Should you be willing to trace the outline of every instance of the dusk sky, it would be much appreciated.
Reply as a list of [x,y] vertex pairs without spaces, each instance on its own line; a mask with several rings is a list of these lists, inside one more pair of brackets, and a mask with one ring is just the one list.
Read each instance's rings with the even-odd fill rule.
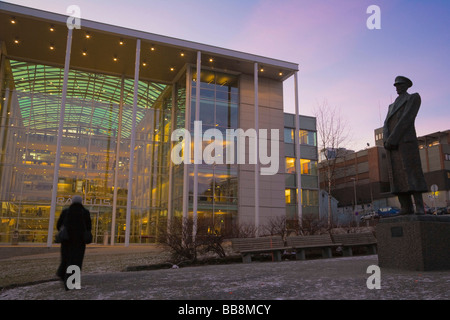
[[[418,92],[422,98],[422,105],[416,120],[416,128],[418,136],[450,129],[450,1],[446,0],[343,0],[339,1],[323,0],[233,0],[221,1],[207,0],[38,0],[17,0],[8,2],[66,15],[66,8],[70,5],[78,5],[81,9],[81,18],[250,53],[299,64],[299,98],[300,114],[313,115],[316,107],[326,101],[330,106],[339,108],[343,120],[347,122],[353,139],[345,147],[356,150],[364,149],[367,143],[374,146],[374,130],[382,125],[389,105],[397,96],[393,82],[396,75],[404,75],[413,81],[414,85],[408,92]],[[284,87],[284,112],[294,113],[294,87],[292,78],[286,81]],[[370,4],[380,7],[381,29],[368,30],[366,23],[372,13],[366,12]]]

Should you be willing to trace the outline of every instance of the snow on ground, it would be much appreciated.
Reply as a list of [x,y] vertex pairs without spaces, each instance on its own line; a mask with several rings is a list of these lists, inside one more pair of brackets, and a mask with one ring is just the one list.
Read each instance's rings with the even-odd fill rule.
[[386,270],[381,270],[381,289],[368,289],[366,283],[368,278],[367,267],[378,263],[377,255],[300,261],[264,262],[255,262],[248,264],[215,265],[131,272],[87,272],[82,274],[80,290],[64,291],[61,281],[54,281],[0,291],[0,300],[34,300],[38,299],[63,300],[108,300],[112,299],[165,300],[230,300],[248,299],[253,300],[328,299],[337,300],[369,299],[373,300],[384,299],[415,299],[446,300],[450,299],[450,272],[413,272]]

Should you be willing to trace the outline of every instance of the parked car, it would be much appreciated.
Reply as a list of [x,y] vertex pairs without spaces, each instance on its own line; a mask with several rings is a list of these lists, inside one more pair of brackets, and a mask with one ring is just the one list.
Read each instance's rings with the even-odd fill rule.
[[361,216],[360,220],[363,222],[366,221],[374,219],[379,219],[380,217],[378,213],[374,211],[367,213]]
[[400,208],[396,207],[388,206],[390,207],[385,207],[379,208],[377,212],[380,217],[386,217],[398,215],[400,212]]
[[448,208],[446,207],[438,207],[435,209],[436,208],[431,208],[431,213],[435,215],[443,215],[448,213]]
[[434,208],[436,207],[430,207],[425,204],[425,213],[428,214],[435,215],[439,215],[450,214],[450,207],[440,207]]

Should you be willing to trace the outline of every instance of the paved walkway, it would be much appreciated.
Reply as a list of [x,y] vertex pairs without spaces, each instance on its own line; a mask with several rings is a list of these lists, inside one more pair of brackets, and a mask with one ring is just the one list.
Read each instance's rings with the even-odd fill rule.
[[377,255],[362,256],[346,257],[300,261],[264,262],[254,262],[250,264],[237,264],[203,266],[143,271],[91,273],[81,274],[81,290],[64,291],[61,281],[53,281],[7,289],[0,291],[0,300],[112,300],[116,299],[137,300],[299,300],[317,299],[322,300],[409,300],[413,299],[450,300],[450,271],[434,272],[421,272],[381,269],[381,289],[368,289],[367,284],[368,278],[373,275],[367,271],[369,266],[378,264]]

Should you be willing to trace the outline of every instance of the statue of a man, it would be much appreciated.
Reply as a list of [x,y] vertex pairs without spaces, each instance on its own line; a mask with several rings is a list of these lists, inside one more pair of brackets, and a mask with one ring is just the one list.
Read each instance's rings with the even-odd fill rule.
[[400,214],[414,214],[414,209],[411,195],[414,199],[415,207],[415,214],[424,214],[424,205],[422,195],[423,192],[427,192],[427,186],[423,174],[414,122],[421,104],[421,99],[418,93],[409,94],[407,91],[413,84],[411,80],[402,76],[395,77],[395,85],[398,95],[394,103],[390,105],[387,116],[384,123],[383,134],[384,147],[387,151],[388,157],[388,164],[390,171],[390,175],[391,193],[397,195],[401,206],[401,210]]

